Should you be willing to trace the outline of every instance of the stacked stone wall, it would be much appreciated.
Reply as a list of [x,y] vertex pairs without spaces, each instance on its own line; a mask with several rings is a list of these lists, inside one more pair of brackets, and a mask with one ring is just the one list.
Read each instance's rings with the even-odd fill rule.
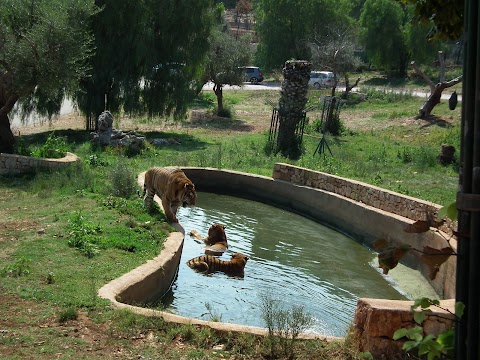
[[57,159],[31,157],[11,154],[0,153],[0,175],[17,174],[32,173],[41,170],[53,171],[64,168],[80,160],[75,154],[67,152],[65,157]]
[[390,191],[364,183],[324,173],[282,163],[275,164],[272,177],[277,180],[282,180],[298,185],[306,186],[331,192],[372,207],[413,220],[426,220],[427,214],[436,214],[442,206],[436,204]]

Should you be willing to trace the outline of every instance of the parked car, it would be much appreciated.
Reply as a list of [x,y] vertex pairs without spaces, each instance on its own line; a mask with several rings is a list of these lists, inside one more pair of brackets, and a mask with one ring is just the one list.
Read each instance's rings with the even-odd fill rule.
[[323,88],[333,87],[335,82],[334,78],[334,74],[333,72],[325,71],[312,71],[310,74],[310,79],[308,85],[313,86],[318,89]]
[[240,67],[243,69],[244,73],[244,80],[245,82],[249,82],[253,84],[256,84],[263,81],[264,79],[263,75],[259,67],[251,66]]

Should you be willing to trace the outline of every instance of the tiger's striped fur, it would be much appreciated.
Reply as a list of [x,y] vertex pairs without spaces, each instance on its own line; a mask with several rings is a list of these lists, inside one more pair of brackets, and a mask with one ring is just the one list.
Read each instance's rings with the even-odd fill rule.
[[187,261],[187,265],[191,268],[197,271],[205,273],[210,273],[219,271],[231,275],[244,276],[244,269],[248,259],[246,255],[239,253],[234,253],[229,261],[221,260],[213,256],[209,255],[205,255],[193,258]]
[[151,206],[155,194],[161,199],[163,208],[167,219],[171,222],[178,222],[176,215],[179,206],[194,206],[196,199],[196,193],[194,184],[179,167],[155,167],[150,169],[145,173],[144,188],[144,203],[147,208]]

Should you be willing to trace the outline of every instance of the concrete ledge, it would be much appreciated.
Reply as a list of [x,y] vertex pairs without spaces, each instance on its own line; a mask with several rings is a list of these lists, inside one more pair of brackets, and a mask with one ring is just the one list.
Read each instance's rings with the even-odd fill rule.
[[[355,187],[367,193],[361,199],[348,197],[348,193],[337,187],[350,186],[348,179],[333,177],[338,186],[329,189],[315,188],[269,177],[219,169],[190,167],[182,169],[195,184],[197,191],[232,195],[257,201],[284,208],[333,227],[370,246],[376,239],[383,238],[395,245],[407,243],[415,247],[421,248],[425,245],[440,248],[445,246],[444,234],[433,232],[418,234],[405,233],[403,228],[416,220],[374,207],[375,203],[368,204],[368,194],[372,191],[368,184],[353,182]],[[223,331],[246,332],[258,335],[267,335],[267,330],[263,328],[187,318],[166,312],[143,308],[135,305],[143,304],[167,291],[175,278],[183,246],[184,228],[179,224],[172,224],[178,231],[171,234],[165,243],[165,248],[159,256],[127,274],[110,282],[99,290],[99,296],[110,300],[114,307],[129,310],[142,315],[159,317],[172,322],[208,326],[214,329]],[[354,321],[365,351],[390,351],[398,350],[398,342],[392,343],[391,337],[397,328],[414,326],[410,306],[414,302],[372,299],[359,299]],[[442,298],[454,298],[455,284],[455,258],[442,265],[436,279],[430,282]],[[436,332],[451,326],[451,317],[438,323],[429,319],[424,327],[426,331]],[[417,268],[426,275],[426,271],[421,265],[418,257],[412,256],[404,261],[413,268]],[[301,338],[333,340],[341,340],[342,338],[321,336],[314,334],[302,334]],[[454,300],[441,301],[441,306],[451,309],[454,305]],[[383,200],[403,198],[401,194],[394,193],[384,197]],[[409,206],[416,208],[415,198],[408,198]],[[143,172],[138,179],[139,185],[143,186]],[[305,178],[316,175],[304,173]],[[381,188],[375,188],[373,192],[381,192]],[[434,204],[426,204],[434,208],[439,206]],[[386,323],[392,325],[384,329]],[[290,165],[281,164],[284,168]]]
[[[381,300],[382,299],[359,299],[357,303],[357,307],[354,318],[354,325],[360,336],[360,351],[369,351],[375,359],[393,359],[403,352],[402,348],[404,341],[401,340],[397,341],[392,340],[394,332],[401,328],[411,328],[416,326],[410,308],[414,303],[413,301]],[[436,336],[442,332],[453,327],[455,320],[453,314],[455,311],[455,300],[442,300],[439,305],[444,309],[436,307],[430,307],[431,312],[426,318],[422,325],[425,334],[431,334]]]
[[163,296],[170,288],[176,276],[183,246],[183,233],[175,232],[170,234],[164,243],[164,248],[158,256],[144,264],[118,278],[111,281],[99,290],[98,295],[103,298],[110,300],[113,303],[121,303],[142,305]]
[[52,171],[65,168],[76,162],[81,160],[79,157],[72,153],[67,152],[65,157],[57,159],[49,158],[39,158],[12,154],[0,153],[0,175],[30,173],[35,172],[38,170],[48,170]]

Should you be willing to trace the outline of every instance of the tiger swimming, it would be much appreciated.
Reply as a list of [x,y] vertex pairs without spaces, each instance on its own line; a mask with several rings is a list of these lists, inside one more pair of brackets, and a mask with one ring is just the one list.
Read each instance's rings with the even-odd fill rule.
[[246,255],[239,253],[235,253],[231,256],[231,260],[227,261],[221,260],[211,255],[204,255],[191,259],[187,261],[187,265],[191,268],[197,271],[204,273],[223,272],[229,275],[244,276],[244,269],[248,259],[249,259]]
[[179,206],[194,206],[196,199],[196,191],[193,183],[179,167],[155,167],[150,169],[145,173],[144,188],[143,197],[144,195],[144,204],[148,209],[151,205],[155,194],[161,199],[163,208],[168,221],[173,222],[178,222],[176,215]]
[[226,251],[228,247],[227,239],[225,232],[225,226],[220,224],[212,224],[209,229],[207,237],[202,237],[197,231],[193,230],[190,231],[190,236],[202,241],[208,246],[205,249],[205,254],[210,255],[220,255]]

